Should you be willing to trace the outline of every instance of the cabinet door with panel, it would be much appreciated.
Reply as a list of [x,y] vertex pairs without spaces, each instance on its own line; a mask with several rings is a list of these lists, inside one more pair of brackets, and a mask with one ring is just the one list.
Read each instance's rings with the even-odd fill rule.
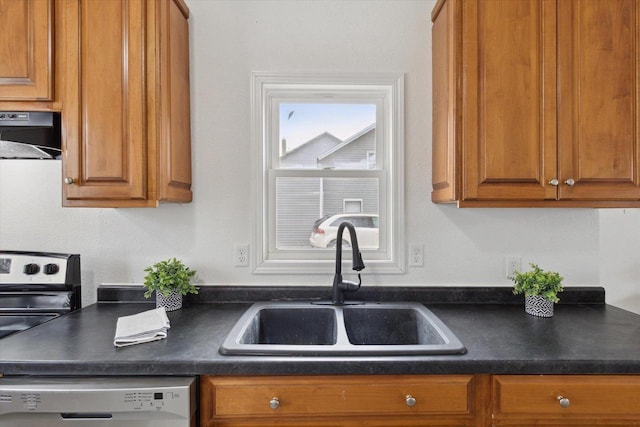
[[460,206],[640,206],[640,158],[638,78],[640,22],[638,0],[619,0],[608,2],[581,0],[558,1],[554,0],[441,0],[433,10],[433,184],[432,201],[437,202],[458,202]]
[[559,198],[577,200],[640,200],[640,0],[593,1],[579,0],[558,1],[558,140],[559,165],[557,174]]
[[63,0],[61,13],[65,32],[66,54],[64,69],[65,79],[63,118],[65,133],[63,137],[63,205],[68,206],[123,207],[156,206],[159,201],[191,202],[191,169],[188,60],[188,10],[181,0],[137,0],[121,1]]
[[53,98],[53,90],[54,4],[54,0],[0,0],[0,64],[0,102],[11,101],[47,101]]
[[554,199],[556,190],[545,183],[545,174],[555,175],[556,164],[555,151],[556,138],[555,105],[555,1],[523,0],[514,2],[510,0],[484,1],[465,1],[462,10],[463,29],[462,38],[462,83],[466,91],[461,101],[462,115],[462,196],[470,200],[501,200]]
[[481,426],[475,407],[481,406],[475,400],[477,384],[483,382],[469,375],[428,376],[314,376],[270,377],[229,377],[201,376],[201,427],[226,426],[240,427],[253,426],[418,426]]
[[493,426],[579,426],[583,427],[596,426],[640,426],[640,376],[604,375],[560,375],[538,376],[516,375],[497,375],[492,378],[493,412]]
[[433,54],[433,186],[432,201],[437,202],[465,202],[482,200],[493,201],[541,200],[555,199],[556,189],[545,184],[546,173],[555,174],[556,157],[555,91],[556,61],[555,30],[556,12],[554,0],[524,0],[515,2],[510,0],[444,0],[437,3],[432,14]]

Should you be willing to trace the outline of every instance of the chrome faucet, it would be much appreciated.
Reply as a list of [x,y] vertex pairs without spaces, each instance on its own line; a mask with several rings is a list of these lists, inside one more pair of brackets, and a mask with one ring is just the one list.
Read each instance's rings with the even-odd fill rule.
[[358,246],[357,237],[354,226],[349,221],[344,221],[338,226],[336,245],[336,257],[335,272],[332,290],[332,303],[335,305],[344,305],[344,292],[354,292],[360,289],[361,283],[361,278],[358,272],[358,283],[343,280],[341,271],[342,257],[342,237],[345,226],[349,230],[352,249],[352,269],[359,272],[365,268],[360,251]]

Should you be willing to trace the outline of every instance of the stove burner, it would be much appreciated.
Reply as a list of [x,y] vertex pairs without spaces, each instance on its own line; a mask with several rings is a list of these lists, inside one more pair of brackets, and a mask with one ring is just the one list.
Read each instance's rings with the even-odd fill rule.
[[16,332],[22,331],[31,328],[60,316],[60,314],[51,314],[23,315],[0,314],[0,338],[10,335]]

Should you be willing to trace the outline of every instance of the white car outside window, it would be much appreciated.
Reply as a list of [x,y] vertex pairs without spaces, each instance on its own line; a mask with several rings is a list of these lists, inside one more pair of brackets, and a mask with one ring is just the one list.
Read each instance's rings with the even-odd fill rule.
[[[347,221],[354,225],[360,249],[379,249],[379,219],[377,214],[338,214],[330,216],[328,215],[316,221],[309,240],[312,247],[325,248],[335,248],[337,239],[337,233],[340,223]],[[351,240],[348,230],[343,231],[343,246],[350,246]]]

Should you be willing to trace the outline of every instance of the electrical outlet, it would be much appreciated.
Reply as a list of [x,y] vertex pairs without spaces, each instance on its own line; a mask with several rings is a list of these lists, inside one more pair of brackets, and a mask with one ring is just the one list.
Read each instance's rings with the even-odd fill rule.
[[234,266],[244,267],[249,266],[249,245],[245,244],[236,244],[234,247]]
[[521,271],[521,259],[520,257],[508,256],[510,257],[506,257],[506,272],[505,277],[509,278],[513,276],[515,271]]
[[424,266],[424,256],[423,252],[424,250],[424,246],[420,244],[411,244],[409,250],[409,266],[414,267],[420,267]]

